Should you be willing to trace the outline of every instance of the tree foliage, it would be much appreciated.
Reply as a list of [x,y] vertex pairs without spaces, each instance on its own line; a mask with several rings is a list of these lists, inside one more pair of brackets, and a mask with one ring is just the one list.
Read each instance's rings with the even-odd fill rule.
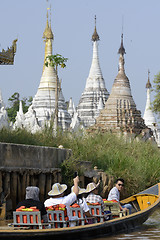
[[[10,121],[15,122],[16,114],[17,116],[17,111],[19,111],[20,95],[18,92],[16,92],[8,99],[9,105],[10,106],[6,108],[8,115]],[[32,101],[32,97],[29,97],[28,100],[25,96],[22,100],[23,111],[25,114],[28,110],[29,106],[30,106]]]
[[59,86],[59,91],[60,89],[60,85],[58,79],[58,66],[62,67],[60,68],[64,68],[66,67],[66,63],[68,59],[69,58],[64,58],[62,55],[58,54],[54,55],[50,55],[46,57],[45,62],[45,64],[48,68],[49,64],[50,66],[55,68],[56,74],[56,79],[55,96],[55,120],[54,127],[56,132],[57,132],[58,126],[58,84]]
[[66,63],[68,59],[69,58],[65,58],[61,56],[63,55],[57,54],[55,55],[50,55],[46,57],[45,62],[45,64],[48,68],[48,64],[49,65],[53,67],[56,67],[56,71],[57,69],[58,65],[59,66],[62,68],[65,68],[66,66],[65,62]]
[[153,87],[153,91],[155,92],[154,100],[152,104],[153,104],[153,111],[156,113],[160,113],[160,72],[156,75],[155,75],[153,83],[154,83]]

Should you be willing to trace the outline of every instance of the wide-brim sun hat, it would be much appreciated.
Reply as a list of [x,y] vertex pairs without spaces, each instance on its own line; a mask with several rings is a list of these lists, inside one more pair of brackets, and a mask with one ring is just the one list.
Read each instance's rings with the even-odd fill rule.
[[[86,193],[86,189],[78,187],[79,191],[78,195],[79,194],[81,194]],[[74,186],[72,186],[71,191],[72,193],[74,189]]]
[[51,191],[48,192],[48,195],[51,196],[57,196],[61,194],[67,189],[67,185],[66,184],[62,184],[56,183],[52,185],[52,187]]
[[93,182],[89,183],[86,188],[86,193],[88,193],[96,189],[96,187],[97,189],[100,183],[100,180],[97,184]]

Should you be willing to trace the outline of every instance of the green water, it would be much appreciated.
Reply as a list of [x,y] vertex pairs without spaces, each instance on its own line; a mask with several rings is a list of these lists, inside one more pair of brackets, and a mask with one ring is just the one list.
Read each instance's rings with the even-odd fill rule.
[[134,231],[126,234],[119,234],[114,236],[99,238],[94,239],[96,240],[132,240],[149,240],[160,239],[160,208],[158,208],[142,226]]

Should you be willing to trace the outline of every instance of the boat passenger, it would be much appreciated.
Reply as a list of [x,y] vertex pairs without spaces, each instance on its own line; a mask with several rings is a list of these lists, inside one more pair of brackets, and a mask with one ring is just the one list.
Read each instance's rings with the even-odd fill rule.
[[79,192],[78,186],[79,178],[78,176],[73,179],[74,183],[74,188],[73,192],[66,196],[64,196],[64,193],[67,188],[67,186],[66,184],[62,184],[58,183],[53,184],[51,191],[47,194],[51,197],[44,202],[45,207],[49,207],[60,204],[64,204],[66,206],[67,210],[67,214],[69,218],[69,220],[72,220],[72,218],[70,210],[70,205],[77,200],[77,196]]
[[22,201],[18,203],[17,207],[15,208],[17,209],[21,207],[22,206],[26,207],[24,208],[36,207],[41,212],[41,216],[44,223],[47,223],[48,221],[47,213],[45,208],[44,203],[40,202],[39,197],[39,188],[35,186],[28,186],[26,189],[26,195],[25,200]]
[[119,177],[116,181],[115,186],[111,189],[109,193],[108,198],[107,200],[110,201],[114,200],[118,202],[119,204],[120,210],[127,211],[129,208],[129,214],[131,214],[132,205],[130,204],[126,204],[122,205],[120,202],[120,193],[122,192],[124,185],[124,179],[120,178]]
[[89,193],[86,199],[86,202],[91,203],[95,203],[99,202],[97,203],[101,204],[102,211],[104,214],[104,203],[102,198],[99,194],[98,196],[98,189],[100,182],[99,180],[98,184],[96,184],[93,182],[89,183],[86,188],[86,192]]
[[[84,197],[82,196],[86,193],[86,189],[78,187],[79,189],[79,193],[77,197],[77,199],[75,203],[76,203],[82,208],[83,212],[87,218],[89,218],[93,217],[92,216],[89,211],[89,208]],[[71,191],[72,193],[74,190],[74,186],[72,186]],[[91,219],[88,219],[88,223],[93,222],[89,220]]]

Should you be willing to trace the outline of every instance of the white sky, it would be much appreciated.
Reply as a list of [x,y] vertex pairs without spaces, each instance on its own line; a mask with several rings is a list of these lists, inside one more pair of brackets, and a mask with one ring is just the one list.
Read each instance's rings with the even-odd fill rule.
[[[123,30],[124,34],[124,46],[126,50],[125,61],[125,70],[130,82],[133,98],[138,108],[143,114],[146,101],[146,91],[145,87],[148,76],[148,67],[150,70],[150,79],[152,84],[154,76],[160,71],[160,4],[160,0],[77,0],[48,0],[52,7],[52,14],[51,18],[52,24],[52,28],[55,38],[53,44],[53,54],[59,53],[64,57],[68,58],[66,69],[59,70],[59,78],[62,79],[62,89],[66,102],[71,96],[77,106],[85,86],[86,80],[88,76],[92,58],[92,43],[91,39],[94,29],[94,16],[97,15],[97,31],[100,37],[99,46],[99,56],[100,64],[107,90],[110,92],[118,70],[118,61],[119,57],[117,53],[120,46],[122,27],[122,17],[124,24]],[[0,51],[11,46],[13,40],[18,37],[17,48],[17,52],[15,58],[15,62],[13,66],[0,66],[0,87],[5,104],[8,105],[7,99],[15,92],[20,92],[20,98],[32,96],[36,94],[39,84],[41,76],[44,57],[44,43],[42,38],[46,23],[46,13],[47,5],[46,0],[0,0],[0,6],[1,10],[0,19]]]

